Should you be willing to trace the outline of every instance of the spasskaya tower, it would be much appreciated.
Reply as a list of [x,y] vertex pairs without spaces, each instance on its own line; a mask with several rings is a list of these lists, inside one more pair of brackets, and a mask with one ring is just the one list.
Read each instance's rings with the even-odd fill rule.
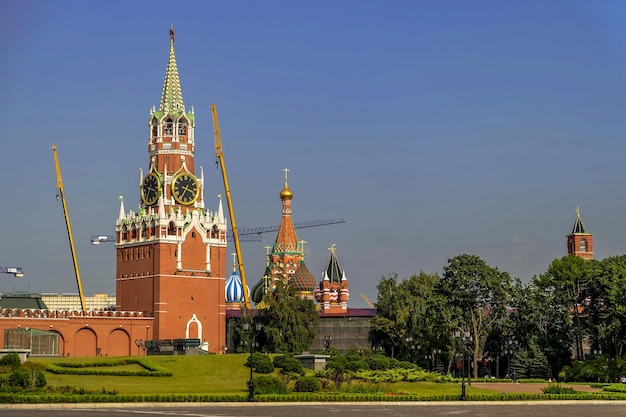
[[149,120],[148,151],[149,158],[147,172],[141,171],[138,192],[139,203],[138,211],[125,212],[122,200],[116,226],[117,269],[116,274],[117,309],[124,311],[141,311],[155,319],[152,338],[156,340],[173,339],[199,339],[203,347],[213,353],[222,353],[225,341],[226,227],[221,200],[216,199],[218,209],[212,212],[206,208],[204,196],[205,180],[202,168],[197,174],[194,161],[195,147],[195,117],[193,107],[187,112],[184,105],[174,49],[174,29],[171,27],[169,57],[159,109],[151,108]]

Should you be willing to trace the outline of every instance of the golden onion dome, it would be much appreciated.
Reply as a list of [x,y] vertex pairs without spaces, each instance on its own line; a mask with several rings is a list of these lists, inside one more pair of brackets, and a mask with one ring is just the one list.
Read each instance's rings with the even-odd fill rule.
[[290,200],[293,198],[293,194],[291,190],[289,188],[287,184],[285,184],[285,187],[281,190],[280,195],[281,200]]

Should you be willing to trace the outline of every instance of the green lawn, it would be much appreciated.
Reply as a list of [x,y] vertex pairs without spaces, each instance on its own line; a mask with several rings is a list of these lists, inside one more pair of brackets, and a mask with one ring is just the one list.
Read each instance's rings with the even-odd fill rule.
[[[119,394],[203,394],[226,395],[246,395],[250,369],[244,366],[248,354],[229,354],[226,355],[176,356],[149,356],[145,359],[174,374],[169,377],[163,377],[68,375],[60,375],[46,372],[47,385],[58,386],[68,386],[97,391],[104,389],[108,391],[117,390]],[[381,384],[383,391],[395,393],[405,393],[421,395],[440,395],[445,394],[460,395],[461,387],[456,383],[412,382],[401,382],[392,384]],[[33,361],[43,363],[109,361],[113,358],[103,357],[101,358],[59,358],[33,359]],[[497,395],[496,391],[467,386],[467,394],[490,394]],[[352,384],[359,384],[359,380],[354,380]],[[109,369],[118,369],[123,368],[118,366]]]
[[[70,386],[99,391],[103,388],[107,390],[117,389],[120,394],[172,394],[176,393],[193,394],[244,394],[248,391],[246,383],[249,378],[249,368],[243,366],[248,356],[244,354],[230,354],[226,355],[178,356],[148,356],[147,360],[173,373],[170,377],[107,376],[77,375],[59,375],[46,372],[47,385],[58,386]],[[62,358],[31,359],[41,363],[107,361],[112,358]],[[120,367],[111,367],[112,370]]]

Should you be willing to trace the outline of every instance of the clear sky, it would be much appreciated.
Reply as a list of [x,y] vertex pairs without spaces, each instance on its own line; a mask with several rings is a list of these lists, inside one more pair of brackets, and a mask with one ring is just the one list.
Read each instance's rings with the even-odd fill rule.
[[[93,234],[113,234],[121,194],[128,210],[138,208],[140,168],[148,169],[148,120],[150,107],[159,103],[168,57],[170,24],[175,26],[177,60],[185,105],[196,110],[196,166],[205,168],[207,208],[217,209],[217,194],[224,194],[221,173],[215,166],[210,104],[216,102],[238,225],[244,227],[272,226],[280,223],[283,168],[289,167],[294,222],[344,217],[345,224],[298,230],[298,237],[308,242],[306,264],[319,280],[333,243],[351,286],[351,307],[365,306],[360,293],[375,301],[379,278],[394,272],[405,278],[421,270],[440,273],[450,257],[468,252],[526,282],[566,252],[565,238],[574,225],[577,205],[594,241],[597,259],[625,253],[626,9],[621,1],[270,1],[52,1],[0,0],[0,167],[0,222],[0,266],[22,266],[26,275],[21,279],[0,275],[0,291],[77,292],[61,203],[56,201],[56,180],[51,144],[57,145],[85,295],[115,290],[115,245],[90,246]],[[244,244],[244,260],[250,286],[264,271],[265,247],[276,237],[269,233],[262,242]]]

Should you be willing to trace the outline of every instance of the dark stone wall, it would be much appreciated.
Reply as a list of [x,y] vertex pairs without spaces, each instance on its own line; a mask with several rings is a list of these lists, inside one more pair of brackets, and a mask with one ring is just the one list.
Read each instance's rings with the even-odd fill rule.
[[[316,337],[310,349],[311,352],[322,352],[325,348],[325,338],[329,336],[333,337],[329,347],[337,350],[341,353],[345,353],[351,349],[362,350],[370,350],[374,344],[371,324],[374,314],[368,315],[358,315],[334,316],[322,315],[320,318]],[[233,337],[235,330],[236,316],[232,315],[227,318],[226,338],[227,340],[228,352],[232,353],[237,351],[233,341]]]

